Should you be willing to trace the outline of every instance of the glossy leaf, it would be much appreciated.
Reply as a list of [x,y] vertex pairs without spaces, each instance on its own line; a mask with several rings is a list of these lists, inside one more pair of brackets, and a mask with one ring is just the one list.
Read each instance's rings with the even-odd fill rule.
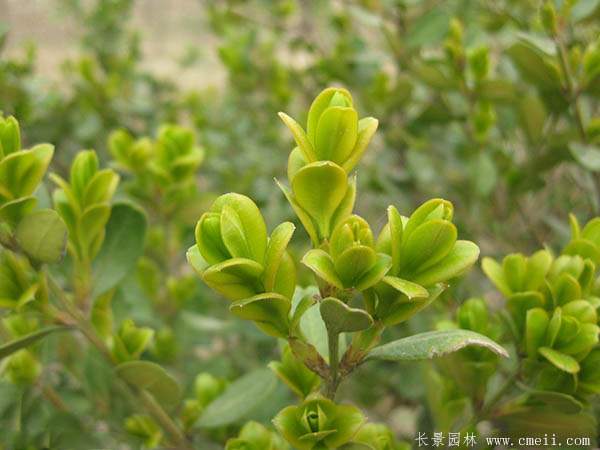
[[570,356],[560,352],[548,347],[542,347],[538,349],[539,353],[557,368],[568,373],[574,374],[579,372],[580,368],[579,364],[575,359]]

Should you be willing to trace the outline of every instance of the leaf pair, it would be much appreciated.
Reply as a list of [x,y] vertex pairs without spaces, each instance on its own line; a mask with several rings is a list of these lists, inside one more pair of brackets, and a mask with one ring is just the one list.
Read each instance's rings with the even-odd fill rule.
[[600,329],[597,325],[597,312],[585,299],[566,304],[563,308],[557,307],[551,316],[544,310],[540,308],[533,308],[527,311],[525,341],[526,350],[529,357],[534,358],[539,354],[560,370],[573,374],[580,372],[580,366],[578,362],[586,357],[598,342],[598,336]]
[[315,247],[320,245],[324,240],[328,239],[335,226],[349,216],[353,210],[356,194],[356,178],[348,180],[346,173],[339,165],[328,161],[320,161],[305,165],[295,173],[291,179],[291,189],[279,183],[281,189],[303,225]]
[[370,117],[364,118],[359,121],[357,112],[354,108],[351,95],[347,90],[338,88],[329,88],[322,91],[315,99],[309,108],[306,131],[293,119],[284,113],[279,113],[280,117],[292,133],[305,164],[313,163],[319,161],[330,161],[341,167],[347,173],[351,171],[361,158],[377,128],[379,121]]
[[100,170],[97,156],[94,151],[81,151],[75,158],[71,167],[69,183],[54,173],[51,177],[58,187],[53,196],[55,207],[66,224],[69,231],[69,243],[74,253],[80,260],[89,261],[93,259],[101,247],[104,238],[105,228],[110,216],[111,208],[110,202],[119,182],[119,176],[110,169]]
[[503,295],[508,296],[517,293],[521,293],[535,291],[541,288],[550,269],[553,259],[550,253],[546,250],[540,250],[530,257],[526,257],[521,254],[511,254],[506,256],[503,260],[501,265],[492,259],[487,257],[483,259],[482,266],[483,271],[499,290]]
[[278,225],[268,240],[266,226],[259,210],[252,200],[242,195],[233,193],[223,195],[216,200],[210,210],[201,217],[196,227],[196,245],[189,249],[187,254],[188,260],[205,282],[213,289],[233,301],[230,310],[239,317],[253,321],[268,334],[281,337],[287,337],[289,333],[289,314],[291,307],[291,300],[295,287],[295,267],[286,249],[294,231],[294,225],[288,222]]
[[22,150],[21,145],[19,125],[14,117],[4,118],[0,116],[0,220],[6,222],[10,227],[15,228],[23,218],[35,208],[37,201],[32,195],[40,183],[52,158],[54,150],[53,146],[49,144],[39,144],[28,150]]
[[35,300],[39,287],[39,282],[36,275],[28,261],[23,257],[16,254],[8,250],[2,250],[0,253],[0,308],[6,308],[20,310],[31,301]]
[[479,256],[479,248],[473,242],[457,240],[457,229],[452,223],[453,207],[450,202],[440,199],[432,199],[417,208],[409,218],[402,216],[392,205],[388,209],[388,222],[381,232],[376,245],[377,250],[391,257],[392,267],[375,287],[368,299],[372,313],[388,324],[394,324],[407,319],[433,301],[444,288],[444,282],[461,275],[473,265]]
[[391,258],[387,255],[375,251],[372,232],[367,222],[359,216],[353,215],[344,220],[337,226],[332,234],[329,246],[329,253],[320,249],[313,249],[306,253],[302,261],[307,266],[320,278],[327,283],[341,290],[354,288],[363,291],[378,283],[391,267]]
[[149,166],[151,171],[159,180],[167,186],[172,183],[179,184],[190,181],[197,169],[201,164],[204,158],[204,150],[196,145],[193,131],[184,127],[173,125],[166,125],[160,128],[156,144],[155,157],[149,161]]
[[578,255],[585,259],[589,259],[596,265],[600,264],[600,218],[595,218],[591,220],[581,229],[574,215],[570,215],[571,231],[572,235],[571,240],[563,250],[563,254],[568,255]]
[[281,437],[258,422],[250,421],[245,424],[240,431],[238,437],[230,439],[226,442],[225,450],[288,450],[289,446],[283,441]]
[[312,395],[300,405],[287,407],[278,413],[273,422],[277,429],[291,445],[300,450],[309,450],[323,448],[338,448],[352,440],[365,420],[364,416],[356,407],[349,405],[338,405],[318,395]]
[[127,319],[122,323],[118,333],[113,336],[112,341],[112,352],[115,359],[120,362],[125,362],[138,359],[149,344],[154,335],[154,330],[144,327],[137,327],[131,319]]

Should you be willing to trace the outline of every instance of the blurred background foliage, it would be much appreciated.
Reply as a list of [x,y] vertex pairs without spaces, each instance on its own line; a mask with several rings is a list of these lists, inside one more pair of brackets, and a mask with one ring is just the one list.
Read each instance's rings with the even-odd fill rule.
[[[286,161],[293,144],[276,113],[283,110],[297,118],[320,89],[338,84],[351,90],[360,113],[378,118],[381,126],[358,172],[360,214],[382,227],[388,203],[407,213],[428,197],[443,197],[453,201],[463,238],[478,242],[484,255],[497,257],[513,251],[528,253],[547,244],[560,249],[569,239],[567,215],[571,211],[584,222],[600,210],[600,0],[557,1],[558,24],[541,11],[541,2],[530,0],[367,0],[359,1],[239,0],[144,2],[132,0],[53,0],[43,4],[42,19],[68,30],[52,53],[40,32],[30,41],[27,9],[41,8],[39,3],[5,0],[0,3],[0,110],[19,119],[25,144],[50,141],[57,147],[52,170],[65,175],[77,150],[94,148],[103,164],[115,167],[124,177],[116,197],[133,198],[146,209],[150,219],[145,255],[112,299],[115,318],[130,318],[157,331],[148,357],[167,365],[189,384],[200,371],[231,380],[278,357],[277,347],[253,328],[226,315],[225,302],[208,292],[186,268],[183,250],[193,243],[192,228],[200,213],[220,193],[234,191],[251,196],[261,208],[270,226],[294,216],[272,179],[284,177]],[[436,429],[436,419],[428,410],[421,365],[381,365],[360,371],[352,382],[343,386],[375,420],[385,420],[399,436],[411,439],[416,430]],[[105,446],[131,438],[116,434],[128,412],[122,397],[101,395],[112,389],[93,355],[71,353],[73,337],[59,336],[43,344],[64,349],[63,362],[70,371],[49,371],[46,375],[76,411],[98,418],[93,436]],[[187,126],[204,158],[195,178],[168,188],[177,177],[168,161],[160,161],[168,179],[146,175],[119,157],[119,146],[161,145],[167,122]],[[478,268],[455,290],[394,334],[428,329],[447,317],[468,297],[486,295],[494,310],[500,301]],[[253,419],[266,421],[290,398],[280,385]],[[28,423],[44,428],[49,406],[36,408],[34,395],[20,397],[23,413],[41,417]],[[18,390],[0,382],[0,422],[8,421]],[[223,441],[238,430],[236,424],[206,433],[211,440]],[[160,19],[164,8],[182,22],[163,30]],[[292,245],[299,251],[308,247],[307,237],[298,232]],[[51,416],[69,434],[71,415]],[[143,419],[130,419],[128,428],[133,436],[143,425]],[[157,20],[139,20],[150,10]],[[305,270],[300,279],[306,285],[310,276]]]

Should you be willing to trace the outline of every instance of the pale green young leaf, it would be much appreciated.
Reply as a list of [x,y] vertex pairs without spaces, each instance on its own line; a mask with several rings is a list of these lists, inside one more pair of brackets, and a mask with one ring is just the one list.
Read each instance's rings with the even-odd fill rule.
[[312,249],[307,252],[302,259],[302,263],[309,268],[320,278],[332,285],[340,289],[344,288],[343,284],[336,272],[333,261],[329,255],[324,251],[320,249]]
[[332,219],[345,196],[348,189],[347,177],[343,169],[334,163],[327,161],[322,161],[309,164],[298,171],[292,182],[292,189],[295,200],[298,204],[316,224],[319,232],[319,237],[324,238],[328,237],[333,228]]
[[330,160],[341,166],[349,158],[356,143],[358,132],[358,117],[355,109],[346,107],[328,107],[320,117],[317,126],[314,143],[316,155],[319,160]]
[[314,162],[318,160],[313,145],[307,136],[306,133],[300,125],[292,118],[283,112],[279,112],[278,115],[292,133],[294,139],[304,158],[308,162]]
[[276,227],[273,231],[269,240],[267,247],[264,266],[265,270],[263,277],[265,288],[268,291],[272,291],[274,287],[275,281],[279,268],[283,256],[295,230],[295,226],[290,222],[284,222]]
[[538,349],[538,352],[552,364],[559,369],[563,371],[572,374],[577,374],[580,370],[580,366],[578,362],[572,357],[548,347],[542,347]]
[[463,274],[474,265],[478,258],[480,251],[477,245],[470,241],[458,240],[450,252],[441,260],[435,264],[424,269],[420,270],[411,277],[412,281],[426,287],[440,282],[444,282]]

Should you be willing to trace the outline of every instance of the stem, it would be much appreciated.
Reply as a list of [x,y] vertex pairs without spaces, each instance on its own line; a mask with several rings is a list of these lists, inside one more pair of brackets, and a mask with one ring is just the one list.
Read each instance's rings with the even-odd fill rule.
[[43,395],[57,410],[62,411],[68,411],[68,408],[59,395],[51,386],[47,385],[42,385],[40,382],[39,386],[41,391]]
[[464,430],[476,426],[480,422],[489,418],[491,414],[504,395],[512,388],[519,373],[518,369],[508,377],[503,384],[493,396],[471,419],[463,429]]
[[185,436],[178,426],[157,402],[151,394],[144,390],[138,390],[138,396],[142,401],[147,411],[151,413],[160,424],[162,428],[170,434],[178,449],[192,450],[193,448],[190,444]]
[[326,389],[326,396],[333,400],[335,396],[339,382],[339,334],[328,332],[329,363],[330,369],[330,375]]
[[[82,333],[100,352],[111,365],[115,366],[115,361],[109,349],[90,323],[86,321],[82,314],[74,307],[61,288],[47,272],[46,276],[49,285],[59,300],[61,304],[72,317],[76,320],[78,328]],[[176,444],[178,449],[189,450],[194,449],[178,426],[148,392],[133,387],[128,384],[124,384],[133,391],[142,402],[144,406],[169,434]]]

